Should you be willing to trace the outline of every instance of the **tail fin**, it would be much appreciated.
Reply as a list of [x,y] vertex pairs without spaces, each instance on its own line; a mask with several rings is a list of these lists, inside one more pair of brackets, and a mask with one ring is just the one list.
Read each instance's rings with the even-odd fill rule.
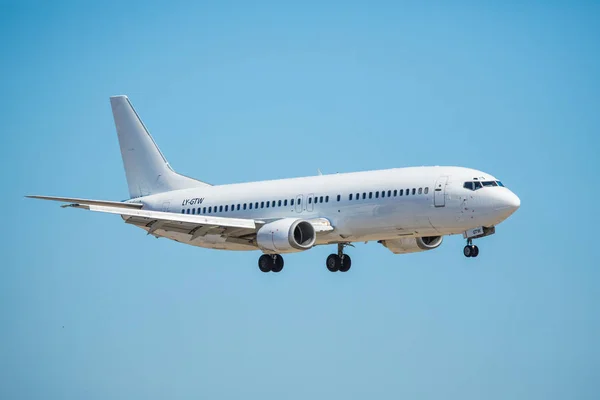
[[112,96],[110,101],[117,132],[129,190],[130,197],[134,198],[174,190],[206,186],[208,184],[176,173],[169,165],[126,96]]

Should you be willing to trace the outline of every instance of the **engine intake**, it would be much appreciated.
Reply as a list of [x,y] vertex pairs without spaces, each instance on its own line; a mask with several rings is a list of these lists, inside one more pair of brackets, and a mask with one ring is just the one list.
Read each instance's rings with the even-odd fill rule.
[[259,229],[257,233],[257,245],[264,253],[286,253],[302,251],[309,249],[315,244],[316,238],[316,233],[314,228],[310,222],[304,220],[291,218],[284,218],[266,224]]

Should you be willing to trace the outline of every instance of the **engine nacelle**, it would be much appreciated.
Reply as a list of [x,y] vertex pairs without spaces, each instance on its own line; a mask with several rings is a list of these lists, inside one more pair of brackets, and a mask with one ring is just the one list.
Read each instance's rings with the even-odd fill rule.
[[383,240],[379,242],[396,254],[401,254],[417,252],[435,249],[440,246],[443,240],[443,236],[432,236],[430,237],[420,237],[416,238],[412,237],[402,238],[390,240]]
[[290,218],[284,218],[266,224],[259,229],[257,233],[257,245],[264,253],[288,253],[301,251],[309,249],[315,244],[316,238],[315,230],[311,223],[305,220]]

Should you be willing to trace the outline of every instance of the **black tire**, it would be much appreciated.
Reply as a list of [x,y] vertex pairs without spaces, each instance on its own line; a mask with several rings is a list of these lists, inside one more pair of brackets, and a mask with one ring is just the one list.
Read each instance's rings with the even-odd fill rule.
[[284,265],[284,260],[282,256],[278,254],[275,257],[274,263],[272,267],[271,271],[277,273],[281,271],[283,269]]
[[264,254],[259,257],[258,263],[259,269],[263,272],[270,272],[272,269],[272,264],[273,264],[271,255]]
[[478,247],[474,245],[472,249],[472,253],[471,257],[477,257],[479,253],[479,251]]
[[326,262],[327,269],[331,272],[336,272],[340,269],[341,265],[341,261],[338,255],[336,254],[331,254],[327,257]]
[[344,255],[341,261],[341,265],[339,269],[340,272],[347,272],[351,267],[351,260],[350,256],[346,255]]
[[472,250],[471,246],[468,246],[468,245],[464,247],[463,252],[464,256],[467,257],[471,257],[472,255]]

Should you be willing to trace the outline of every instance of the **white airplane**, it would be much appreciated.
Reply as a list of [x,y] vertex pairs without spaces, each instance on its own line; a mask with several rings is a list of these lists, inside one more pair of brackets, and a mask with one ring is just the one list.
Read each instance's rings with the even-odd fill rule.
[[477,257],[479,250],[471,241],[495,233],[495,226],[505,220],[520,207],[520,199],[494,177],[481,171],[459,167],[415,167],[317,176],[214,186],[176,173],[170,166],[126,96],[115,96],[110,99],[131,199],[124,202],[43,196],[26,197],[65,202],[63,206],[121,215],[125,222],[141,228],[156,237],[165,237],[185,244],[221,250],[259,250],[263,253],[257,262],[262,272],[280,272],[284,264],[281,254],[308,250],[317,245],[337,244],[337,252],[327,257],[326,264],[328,270],[346,272],[351,268],[351,259],[343,250],[353,242],[377,241],[397,255],[434,249],[440,246],[445,235],[461,234],[468,241],[462,252],[467,257]]

